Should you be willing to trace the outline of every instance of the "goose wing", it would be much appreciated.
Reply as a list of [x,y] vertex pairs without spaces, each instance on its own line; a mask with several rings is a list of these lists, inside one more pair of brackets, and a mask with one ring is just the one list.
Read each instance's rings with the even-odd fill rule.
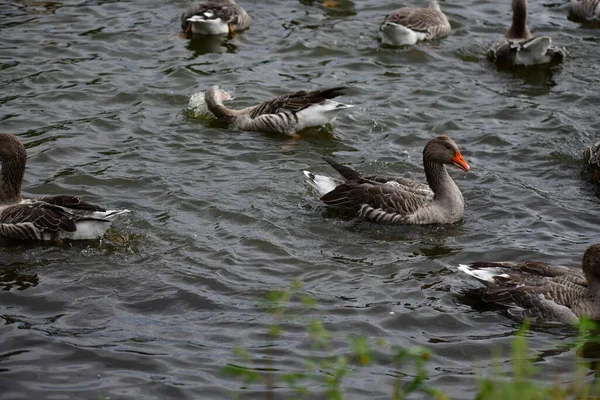
[[343,91],[346,87],[338,87],[329,89],[313,91],[309,92],[301,91],[290,94],[280,96],[265,102],[251,110],[250,117],[253,119],[263,115],[271,114],[275,114],[286,111],[296,113],[314,104],[318,104],[323,102],[326,100],[334,98],[344,94]]
[[[405,216],[415,212],[429,202],[425,196],[408,191],[401,187],[392,186],[361,178],[362,179],[351,181],[347,181],[343,184],[339,185],[335,189],[321,197],[322,201],[329,205],[350,209],[360,209],[366,206],[374,210],[381,210],[383,213],[396,216]],[[364,217],[371,219],[370,215],[365,214]]]
[[50,196],[40,197],[35,200],[58,206],[63,207],[70,209],[93,212],[97,211],[104,212],[107,210],[103,208],[83,201],[79,197],[64,195],[58,196]]
[[72,214],[62,207],[41,201],[28,204],[19,204],[7,207],[0,214],[0,234],[4,236],[16,239],[29,240],[36,240],[41,239],[42,232],[75,232],[77,229],[76,222],[79,218]]

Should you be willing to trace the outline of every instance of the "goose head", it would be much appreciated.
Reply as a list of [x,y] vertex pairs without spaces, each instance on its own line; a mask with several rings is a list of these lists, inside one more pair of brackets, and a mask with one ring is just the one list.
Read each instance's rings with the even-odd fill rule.
[[455,142],[447,136],[443,135],[442,136],[438,136],[428,142],[423,151],[424,160],[435,163],[454,165],[466,172],[470,170],[470,168],[458,148]]

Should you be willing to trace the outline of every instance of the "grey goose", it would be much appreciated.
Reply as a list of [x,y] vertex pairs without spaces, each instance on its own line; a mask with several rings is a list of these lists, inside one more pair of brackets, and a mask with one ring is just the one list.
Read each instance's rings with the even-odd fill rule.
[[488,55],[491,60],[502,65],[516,65],[529,66],[538,64],[553,63],[562,61],[567,54],[565,50],[552,45],[552,39],[548,36],[534,37],[531,33],[527,25],[527,11],[528,5],[527,0],[512,0],[512,24],[506,33],[504,38],[495,43],[488,52]]
[[206,91],[205,99],[208,110],[217,118],[228,122],[238,129],[251,131],[274,132],[292,134],[305,128],[320,126],[333,122],[339,112],[352,106],[337,102],[332,99],[342,95],[345,87],[338,87],[308,92],[302,91],[277,97],[258,105],[239,110],[228,109],[222,102],[231,97],[217,86],[213,86]]
[[600,20],[600,0],[570,0],[570,9],[572,14],[579,18],[590,21],[596,20]]
[[414,8],[406,7],[397,9],[386,16],[380,27],[382,43],[394,46],[411,45],[420,41],[429,40],[440,38],[447,36],[452,29],[447,18],[440,8],[437,1],[433,0],[426,8]]
[[599,298],[600,292],[600,244],[594,244],[585,250],[582,261],[582,269],[572,268],[536,261],[514,262],[478,262],[468,265],[459,265],[460,270],[478,279],[487,285],[483,295],[483,300],[507,306],[511,314],[527,317],[535,320],[550,321],[565,323],[573,323],[583,316],[596,320],[600,318]]
[[66,195],[40,197],[35,199],[23,200],[21,190],[27,158],[25,148],[19,139],[13,134],[1,133],[0,138],[0,158],[1,162],[0,181],[0,236],[18,240],[51,240],[64,239],[81,240],[97,238],[103,235],[110,225],[112,221],[130,210],[106,210],[99,206],[83,202],[80,198]]
[[471,170],[453,140],[446,136],[439,136],[430,140],[425,146],[423,152],[423,161],[427,184],[414,181],[406,178],[375,175],[371,176],[364,176],[349,167],[341,165],[329,158],[323,159],[339,172],[345,180],[341,185],[329,177],[304,171],[307,181],[321,196],[320,200],[331,206],[353,211],[368,221],[390,224],[447,224],[454,223],[462,219],[464,211],[464,202],[463,195],[446,170],[445,165],[453,165],[465,171]]

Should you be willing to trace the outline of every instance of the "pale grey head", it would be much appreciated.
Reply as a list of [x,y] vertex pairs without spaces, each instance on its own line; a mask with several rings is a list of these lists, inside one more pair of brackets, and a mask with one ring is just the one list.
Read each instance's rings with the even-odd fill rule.
[[0,159],[1,163],[0,180],[0,205],[14,204],[22,201],[21,193],[21,189],[27,157],[25,148],[19,139],[15,135],[6,133],[0,133]]
[[425,163],[430,163],[451,164],[465,171],[465,172],[471,169],[460,152],[455,142],[447,136],[442,135],[434,138],[429,141],[424,148],[423,153],[423,158]]

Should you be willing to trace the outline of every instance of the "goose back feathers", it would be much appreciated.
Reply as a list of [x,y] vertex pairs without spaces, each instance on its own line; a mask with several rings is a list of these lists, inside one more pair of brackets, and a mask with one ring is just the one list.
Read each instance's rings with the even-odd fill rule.
[[187,33],[191,31],[193,34],[211,35],[226,34],[247,29],[251,23],[251,19],[243,8],[238,5],[234,0],[205,0],[189,7],[186,11],[182,13],[181,20],[182,30]]
[[582,269],[570,268],[536,261],[516,262],[477,262],[470,265],[459,265],[459,269],[485,283],[488,287],[483,294],[484,301],[497,303],[509,307],[510,313],[536,320],[556,321],[564,323],[573,323],[583,316],[598,320],[600,316],[600,305],[597,300],[600,288],[600,244],[595,244],[585,251],[582,262]]
[[323,159],[340,173],[345,181],[337,186],[330,178],[304,171],[308,183],[322,195],[321,200],[327,205],[353,211],[369,221],[391,224],[421,224],[454,223],[462,218],[464,210],[464,201],[461,192],[446,171],[445,164],[452,164],[466,171],[470,169],[454,142],[446,136],[438,136],[428,142],[423,151],[423,159],[428,185],[405,178],[397,178],[381,176],[363,176],[349,167],[341,165],[329,158]]
[[412,8],[406,7],[395,10],[386,17],[380,27],[382,43],[395,46],[408,45],[414,44],[420,41],[441,38],[447,36],[452,29],[447,18],[440,8],[436,1],[432,1],[427,8]]
[[22,200],[21,189],[26,161],[26,152],[24,147],[16,136],[9,134],[0,134],[0,158],[2,162],[2,169],[0,175],[0,236],[20,240],[90,239],[99,237],[105,232],[116,217],[130,211],[126,210],[108,210],[92,204],[84,202],[79,197],[69,196],[55,196],[41,197],[31,200]]
[[216,117],[229,122],[239,129],[252,131],[277,132],[292,134],[307,127],[320,126],[333,122],[336,118],[339,111],[352,107],[352,106],[337,102],[332,99],[344,94],[345,87],[339,87],[308,92],[302,91],[280,96],[258,105],[241,110],[232,110],[222,104],[229,96],[215,85],[206,92],[205,98],[208,109]]

